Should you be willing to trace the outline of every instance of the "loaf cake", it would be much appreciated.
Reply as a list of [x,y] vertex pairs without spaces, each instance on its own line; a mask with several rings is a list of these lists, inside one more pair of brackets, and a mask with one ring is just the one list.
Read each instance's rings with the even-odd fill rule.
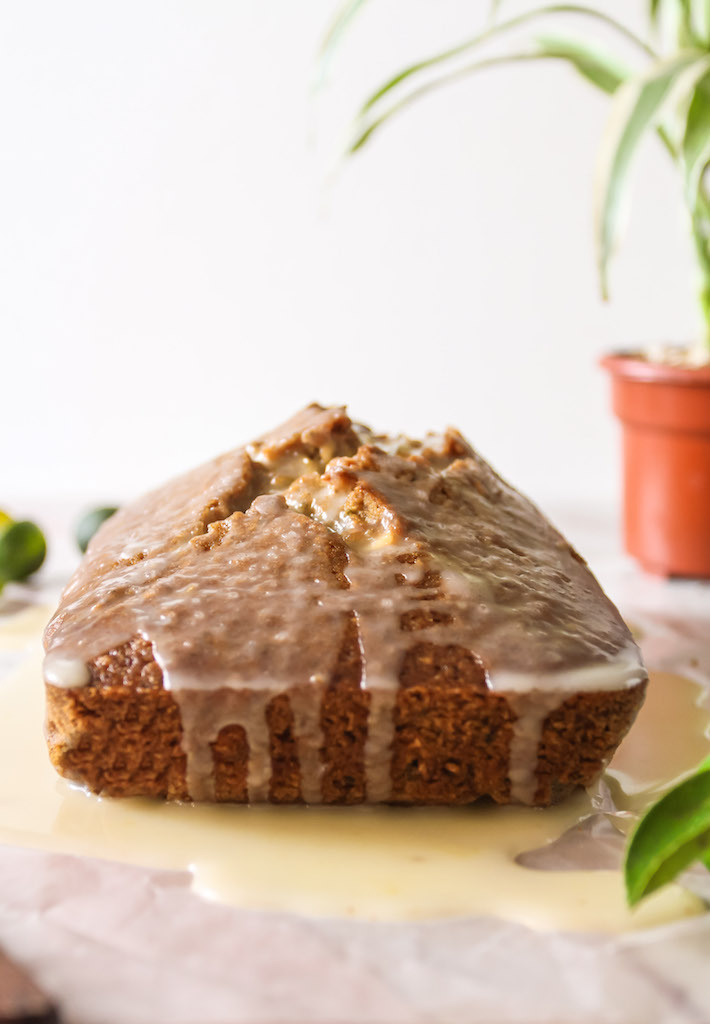
[[188,473],[118,512],[99,529],[45,634],[46,734],[51,761],[61,775],[105,796],[152,796],[170,800],[337,804],[372,803],[461,805],[486,797],[500,803],[548,805],[597,777],[632,723],[645,694],[646,672],[627,628],[583,561],[533,504],[504,482],[455,430],[417,440],[377,435],[350,420],[344,409],[311,405],[272,433]]

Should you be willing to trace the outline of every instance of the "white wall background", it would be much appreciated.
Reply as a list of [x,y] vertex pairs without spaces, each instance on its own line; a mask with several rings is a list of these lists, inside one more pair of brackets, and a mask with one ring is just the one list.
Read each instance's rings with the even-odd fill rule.
[[[607,384],[594,362],[604,350],[640,341],[688,338],[694,328],[692,263],[675,180],[652,140],[642,156],[628,238],[612,275],[613,304],[600,303],[594,269],[591,209],[593,160],[607,109],[605,99],[564,67],[535,65],[463,82],[409,109],[332,179],[329,172],[359,99],[398,65],[467,35],[483,23],[485,0],[381,0],[368,6],[334,59],[327,90],[315,101],[310,96],[316,48],[337,5],[335,0],[4,0],[0,13],[0,505],[23,496],[79,494],[118,500],[272,425],[307,401],[348,402],[357,418],[413,432],[455,422],[503,473],[538,500],[612,498],[617,492],[616,428],[607,411]],[[642,0],[609,1],[606,8],[640,25]]]

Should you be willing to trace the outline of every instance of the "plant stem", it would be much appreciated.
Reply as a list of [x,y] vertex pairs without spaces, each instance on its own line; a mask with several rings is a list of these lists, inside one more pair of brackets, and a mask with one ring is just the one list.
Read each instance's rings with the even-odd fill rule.
[[696,209],[692,213],[691,218],[693,238],[701,274],[701,285],[699,295],[700,303],[705,325],[704,344],[706,351],[710,356],[710,239],[707,234],[710,227],[710,204],[704,195],[699,197]]
[[[710,200],[701,187],[695,209],[689,205],[689,216],[701,280],[700,290],[698,296],[704,324],[703,346],[710,358]],[[679,153],[664,128],[659,125],[656,132],[676,165],[680,160]]]

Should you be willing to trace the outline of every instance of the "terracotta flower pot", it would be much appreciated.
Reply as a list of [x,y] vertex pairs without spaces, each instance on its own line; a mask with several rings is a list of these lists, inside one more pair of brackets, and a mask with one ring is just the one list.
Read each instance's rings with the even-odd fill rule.
[[620,354],[604,357],[600,364],[611,373],[613,409],[622,422],[624,461],[624,528],[626,548],[648,571],[666,576],[675,575],[710,579],[710,366],[695,369],[667,366],[647,361],[640,356]]

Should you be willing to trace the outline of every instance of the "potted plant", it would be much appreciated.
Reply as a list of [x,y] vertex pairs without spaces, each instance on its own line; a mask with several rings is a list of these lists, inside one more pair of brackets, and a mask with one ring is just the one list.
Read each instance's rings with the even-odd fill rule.
[[[602,295],[607,299],[609,263],[617,240],[621,208],[635,151],[647,132],[654,131],[678,170],[699,269],[699,297],[705,328],[695,343],[668,345],[657,351],[641,349],[605,356],[601,362],[612,378],[613,405],[624,431],[624,514],[626,547],[646,569],[661,574],[710,578],[710,191],[705,184],[710,157],[710,4],[705,0],[648,0],[649,41],[641,38],[622,22],[588,5],[558,4],[539,6],[501,20],[502,2],[494,2],[487,28],[460,43],[398,71],[366,100],[358,114],[350,152],[358,152],[388,120],[430,91],[464,76],[512,63],[554,60],[567,63],[610,98],[610,115],[600,148],[595,187],[595,228]],[[323,45],[326,57],[366,0],[351,0],[339,12]],[[551,35],[549,29],[562,19],[577,22],[585,35]],[[608,43],[611,36],[632,59],[622,59]],[[592,42],[589,29],[600,29],[601,42]]]

